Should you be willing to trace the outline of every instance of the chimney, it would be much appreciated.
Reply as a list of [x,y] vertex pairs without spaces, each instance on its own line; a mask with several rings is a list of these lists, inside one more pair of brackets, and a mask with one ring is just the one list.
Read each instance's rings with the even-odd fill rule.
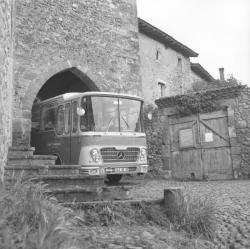
[[225,81],[224,74],[224,68],[219,68],[220,77],[220,81]]

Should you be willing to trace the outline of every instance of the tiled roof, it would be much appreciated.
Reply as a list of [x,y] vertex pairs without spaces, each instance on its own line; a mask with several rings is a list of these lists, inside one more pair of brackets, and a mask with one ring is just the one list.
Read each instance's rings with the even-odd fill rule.
[[199,54],[195,52],[183,44],[176,40],[172,37],[154,26],[143,20],[139,18],[138,17],[139,32],[144,34],[166,45],[167,46],[172,48],[179,52],[188,57],[197,57],[198,55]]
[[191,63],[191,67],[192,71],[198,75],[203,79],[209,82],[212,82],[216,80],[198,63]]

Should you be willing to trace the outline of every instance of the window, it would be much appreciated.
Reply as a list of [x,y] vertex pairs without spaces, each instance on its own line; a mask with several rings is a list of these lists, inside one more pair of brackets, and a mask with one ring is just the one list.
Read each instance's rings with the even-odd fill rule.
[[64,132],[64,106],[62,105],[58,107],[57,116],[57,133],[58,135],[62,135]]
[[67,103],[65,106],[65,134],[69,134],[70,130],[70,103]]
[[78,119],[77,110],[78,104],[77,102],[73,102],[72,111],[72,132],[75,133],[77,132],[78,128]]
[[43,121],[42,129],[45,130],[51,130],[55,129],[55,123],[56,109],[52,107],[48,106],[46,106],[43,108],[42,115],[42,123]]
[[194,147],[194,140],[193,129],[191,128],[187,128],[189,129],[183,129],[179,130],[179,144],[180,148],[183,148]]
[[157,48],[156,50],[156,60],[158,61],[160,58],[160,52]]
[[92,123],[91,125],[91,120],[93,121],[94,120],[89,117],[93,115],[92,108],[92,106],[90,104],[90,97],[83,97],[81,102],[81,106],[85,111],[85,115],[84,115],[80,117],[80,127],[81,131],[87,131],[91,130],[90,127],[90,126],[95,124]]
[[182,60],[179,56],[178,58],[178,66],[181,66],[182,64]]
[[80,123],[80,127],[81,131],[88,131],[111,132],[142,132],[142,123],[141,125],[142,117],[142,105],[141,101],[130,99],[113,97],[99,96],[93,96],[91,97],[83,98],[81,104],[82,108],[84,108],[86,112],[84,116],[81,116]]
[[165,91],[166,87],[165,83],[159,82],[158,83],[160,91],[160,97],[166,96],[165,95]]

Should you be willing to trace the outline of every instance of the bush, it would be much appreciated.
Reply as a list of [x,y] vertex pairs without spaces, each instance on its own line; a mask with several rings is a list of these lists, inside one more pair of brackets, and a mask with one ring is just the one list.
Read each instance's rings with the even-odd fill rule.
[[199,196],[186,193],[176,197],[176,202],[172,204],[170,208],[166,212],[166,213],[175,228],[184,230],[193,235],[202,235],[209,239],[214,239],[215,223],[215,206],[213,201],[210,196]]
[[6,186],[1,189],[0,194],[0,249],[56,249],[63,248],[76,234],[74,227],[77,221],[71,210],[63,207],[54,199],[48,196],[45,186],[41,184],[35,184],[31,182],[22,182],[19,180],[12,186]]

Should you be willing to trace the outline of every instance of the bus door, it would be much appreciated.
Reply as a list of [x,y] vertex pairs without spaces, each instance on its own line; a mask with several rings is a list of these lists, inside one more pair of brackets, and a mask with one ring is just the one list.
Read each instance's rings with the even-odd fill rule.
[[79,133],[79,117],[77,113],[77,109],[79,105],[78,101],[77,100],[73,100],[71,104],[71,118],[72,122],[71,131],[71,145],[70,143],[71,151],[71,164],[76,165],[80,164],[79,163],[79,159],[81,147],[81,139]]
[[71,126],[70,122],[71,104],[69,103],[64,104],[66,105],[62,104],[58,106],[57,115],[57,125],[56,134],[57,132],[56,141],[58,153],[59,156],[62,164],[70,164],[70,132]]

